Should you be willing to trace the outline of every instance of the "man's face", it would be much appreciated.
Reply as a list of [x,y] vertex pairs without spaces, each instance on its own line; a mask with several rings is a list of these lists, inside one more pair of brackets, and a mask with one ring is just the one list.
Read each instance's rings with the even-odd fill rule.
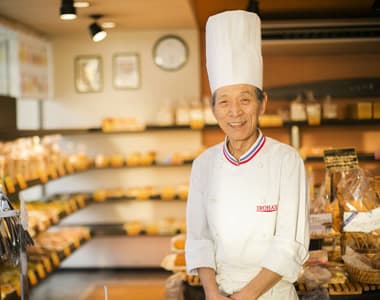
[[254,86],[246,84],[239,84],[222,87],[216,90],[215,95],[215,101],[213,109],[214,114],[219,125],[231,142],[238,141],[245,141],[256,136],[259,115],[262,115],[265,111],[267,99],[266,94],[261,103],[257,98]]

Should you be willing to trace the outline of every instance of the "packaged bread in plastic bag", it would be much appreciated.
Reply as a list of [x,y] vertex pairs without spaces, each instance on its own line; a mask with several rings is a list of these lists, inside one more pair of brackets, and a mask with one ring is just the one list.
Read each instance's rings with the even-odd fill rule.
[[377,196],[370,183],[370,177],[368,173],[361,168],[356,168],[341,173],[341,178],[338,184],[337,189],[337,196],[341,206],[345,212],[367,212],[372,210],[380,206]]

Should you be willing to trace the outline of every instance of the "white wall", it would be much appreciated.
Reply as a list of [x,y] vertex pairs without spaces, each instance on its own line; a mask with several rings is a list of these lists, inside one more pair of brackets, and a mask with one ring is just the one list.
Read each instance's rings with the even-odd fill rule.
[[[195,99],[200,99],[200,70],[199,35],[198,30],[190,30],[110,32],[105,40],[99,43],[93,43],[88,35],[80,35],[59,37],[52,40],[54,71],[54,100],[44,101],[44,128],[79,128],[100,127],[101,119],[108,116],[131,116],[136,117],[145,122],[150,123],[155,119],[155,114],[162,105],[169,100],[174,102],[184,98],[188,100]],[[201,147],[201,135],[199,131],[183,130],[185,131],[165,131],[119,135],[87,135],[64,137],[65,142],[72,142],[77,145],[82,144],[87,146],[89,154],[93,155],[100,153],[111,155],[116,153],[127,154],[136,151],[156,151],[160,153],[172,153],[178,151],[195,151]],[[155,186],[184,183],[188,182],[190,166],[164,169],[154,168],[108,170],[88,172],[61,179],[47,185],[47,191],[48,195],[59,192],[88,191],[98,188],[108,188],[150,185]],[[177,34],[187,42],[189,49],[189,60],[183,68],[175,72],[170,72],[162,70],[153,63],[152,50],[156,41],[165,34]],[[75,92],[74,79],[74,60],[77,55],[101,55],[103,62],[103,75],[104,83],[102,92],[84,94]],[[136,90],[115,90],[112,85],[112,54],[121,52],[137,52],[140,56],[141,78],[141,87]]]
[[[169,99],[175,101],[183,97],[190,100],[191,98],[200,99],[200,77],[199,34],[196,29],[187,30],[115,32],[110,30],[106,39],[98,43],[93,43],[88,35],[63,36],[52,40],[54,69],[54,101],[45,101],[44,110],[44,128],[74,128],[99,127],[102,118],[109,116],[134,116],[145,122],[151,122],[155,117],[155,113],[162,104]],[[166,34],[176,34],[182,37],[187,43],[189,47],[189,61],[181,70],[174,72],[163,71],[154,64],[152,57],[152,50],[156,40]],[[103,76],[104,80],[103,91],[99,93],[80,94],[75,91],[74,82],[74,58],[79,55],[101,55],[103,62]],[[141,75],[141,87],[136,90],[115,90],[112,85],[112,55],[121,52],[136,52],[140,55]]]

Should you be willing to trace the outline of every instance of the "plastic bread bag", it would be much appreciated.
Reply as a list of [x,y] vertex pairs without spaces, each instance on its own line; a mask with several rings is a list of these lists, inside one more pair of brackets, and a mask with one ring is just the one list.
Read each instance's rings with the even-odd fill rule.
[[170,276],[166,281],[165,288],[166,286],[165,292],[166,300],[184,300],[183,293],[183,287],[184,273],[180,272],[179,272]]
[[370,183],[370,177],[368,173],[361,168],[351,169],[351,170],[342,172],[342,176],[337,186],[338,192],[337,196],[344,210],[348,212],[366,212],[376,208],[380,206],[380,204],[377,199],[377,196]]
[[307,290],[313,290],[317,288],[328,284],[332,276],[331,272],[325,267],[321,265],[312,265],[310,266],[306,266],[304,270],[303,271],[302,277],[301,279],[305,285]]
[[330,298],[329,294],[327,289],[322,287],[318,287],[318,288],[306,292],[302,295],[301,295],[299,299],[302,300],[329,300]]
[[330,202],[329,195],[326,191],[325,185],[323,184],[322,184],[318,193],[314,201],[311,202],[310,207],[310,213],[313,214],[317,214],[329,212],[330,208]]

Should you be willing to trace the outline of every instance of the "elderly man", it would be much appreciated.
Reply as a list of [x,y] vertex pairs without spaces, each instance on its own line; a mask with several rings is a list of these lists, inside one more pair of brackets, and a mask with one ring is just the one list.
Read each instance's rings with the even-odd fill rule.
[[186,253],[187,269],[190,274],[199,274],[207,300],[220,299],[251,300],[255,299],[292,300],[298,298],[293,285],[307,256],[309,240],[308,223],[308,196],[304,165],[295,149],[263,135],[258,126],[258,117],[264,114],[267,102],[267,95],[262,92],[262,67],[260,19],[256,14],[243,11],[228,11],[209,18],[206,27],[206,50],[207,68],[212,94],[212,108],[219,125],[226,136],[225,141],[208,149],[194,161],[190,181],[190,190],[187,211],[187,230]]

